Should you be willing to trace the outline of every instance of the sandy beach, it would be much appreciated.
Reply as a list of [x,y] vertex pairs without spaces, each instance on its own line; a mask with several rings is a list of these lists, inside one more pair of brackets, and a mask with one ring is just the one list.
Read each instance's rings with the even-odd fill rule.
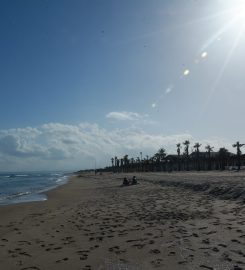
[[101,175],[83,174],[79,177],[75,176],[67,184],[47,193],[49,200],[42,202],[36,202],[5,206],[0,207],[0,269],[9,270],[21,270],[34,269],[38,270],[73,269],[85,270],[148,269],[193,269],[234,270],[245,269],[245,172],[195,172],[181,173],[149,173],[135,174],[139,181],[139,185],[124,187],[120,186],[124,176],[131,178],[134,174],[105,174]]

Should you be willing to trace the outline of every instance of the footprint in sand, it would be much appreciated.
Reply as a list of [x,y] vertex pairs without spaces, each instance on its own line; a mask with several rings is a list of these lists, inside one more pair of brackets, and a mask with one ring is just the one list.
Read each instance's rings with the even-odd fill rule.
[[26,252],[19,252],[19,255],[27,256],[28,257],[33,257],[31,255]]
[[160,250],[156,249],[152,249],[151,251],[150,249],[150,253],[154,254],[158,254],[161,253]]
[[242,268],[238,266],[234,266],[234,270],[244,270]]
[[118,246],[113,246],[115,247],[110,247],[108,250],[111,252],[113,252],[118,255],[119,254],[124,253],[127,251],[125,250],[120,249],[120,247]]
[[82,269],[85,270],[91,270],[93,268],[89,265],[87,265]]
[[88,254],[82,254],[82,256],[80,256],[80,260],[87,260],[88,256]]
[[158,267],[162,266],[162,262],[163,260],[159,258],[158,259],[151,261],[151,264],[156,267]]
[[21,268],[21,270],[30,270],[31,269],[35,270],[39,270],[41,269],[35,266],[32,266],[30,267]]
[[201,265],[198,267],[211,270],[215,270],[213,269],[215,268],[211,267],[205,265]]
[[226,248],[227,246],[228,245],[222,244],[218,244],[218,246]]
[[215,247],[211,249],[215,252],[219,252],[219,249],[216,247]]
[[4,239],[0,239],[4,242],[8,242],[8,240],[3,238]]
[[238,243],[242,243],[240,241],[236,239],[232,239],[231,242]]
[[63,261],[68,261],[70,259],[66,257],[62,259],[56,261],[56,263],[59,263]]

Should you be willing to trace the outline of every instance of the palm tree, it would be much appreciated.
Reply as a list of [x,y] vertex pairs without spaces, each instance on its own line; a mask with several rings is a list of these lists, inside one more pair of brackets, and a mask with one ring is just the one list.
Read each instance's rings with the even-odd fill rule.
[[114,171],[114,158],[111,158],[112,168],[113,173]]
[[141,171],[143,171],[143,167],[142,158],[142,152],[140,152],[140,159],[141,167]]
[[240,170],[241,164],[241,159],[240,161],[241,156],[241,152],[240,148],[245,145],[245,144],[240,144],[239,141],[237,142],[234,144],[233,143],[233,148],[234,146],[237,150],[237,162],[238,170]]
[[135,171],[134,170],[135,161],[134,158],[131,158],[130,161],[131,165],[130,163],[131,167],[131,171]]
[[215,147],[210,147],[212,146],[208,145],[204,148],[207,150],[208,156],[208,170],[211,170],[211,152],[213,152],[213,148]]
[[115,171],[118,172],[119,162],[118,158],[117,157],[117,156],[114,157]]
[[160,148],[162,149],[159,149],[158,154],[159,155],[160,169],[162,172],[162,164],[166,156],[166,150],[164,148]]
[[166,150],[163,148],[162,148],[158,150],[158,155],[159,153],[160,159],[161,161],[164,160],[165,156],[166,158]]
[[157,171],[161,170],[160,169],[160,156],[158,152],[154,154],[153,158],[153,162],[156,163]]
[[201,147],[201,144],[197,143],[195,143],[194,147],[196,150],[195,149],[196,154],[197,164],[197,170],[200,171],[200,158],[199,160],[200,156],[199,154],[200,154],[199,148]]
[[155,164],[154,160],[154,156],[150,158],[149,161],[149,169],[150,171],[154,171],[154,162]]
[[124,172],[128,172],[128,163],[129,165],[128,155],[125,155],[123,158],[124,168]]
[[180,154],[181,150],[180,150],[181,148],[181,144],[179,143],[175,145],[177,146],[177,147],[178,161],[178,171],[180,171]]
[[149,169],[149,155],[146,155],[146,161],[144,158],[145,162],[145,171],[148,171]]
[[147,171],[147,162],[146,158],[143,158],[141,161],[142,167],[142,171],[145,171],[143,172]]
[[185,145],[184,152],[186,159],[186,170],[189,171],[189,147],[190,143],[189,140],[187,140],[183,142],[184,147]]
[[219,153],[220,164],[220,168],[221,170],[225,170],[225,167],[227,163],[227,159],[229,155],[229,153],[227,149],[223,147],[221,148],[220,148],[218,153]]
[[120,160],[120,172],[123,172],[123,168],[124,160],[122,157]]
[[139,157],[137,157],[136,160],[137,167],[137,171],[140,171],[141,169],[141,162]]

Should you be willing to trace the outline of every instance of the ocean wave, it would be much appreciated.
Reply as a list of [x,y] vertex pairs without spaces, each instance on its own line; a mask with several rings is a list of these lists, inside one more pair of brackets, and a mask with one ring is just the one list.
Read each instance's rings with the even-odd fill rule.
[[1,184],[0,203],[1,205],[8,204],[25,202],[30,201],[42,201],[48,199],[44,193],[50,190],[67,183],[69,176],[59,173],[48,173],[44,172],[43,174],[37,173],[39,174],[33,173],[28,174],[24,172],[22,173],[9,173],[3,174],[0,183]]
[[28,195],[32,193],[30,192],[18,192],[20,193],[16,193],[9,195],[7,195],[0,197],[0,201],[9,200],[15,199],[15,198]]
[[30,175],[24,174],[10,174],[8,175],[4,175],[0,177],[9,178],[23,177],[27,177]]
[[59,183],[63,183],[67,181],[68,177],[69,176],[61,176],[63,177],[59,178],[54,182]]

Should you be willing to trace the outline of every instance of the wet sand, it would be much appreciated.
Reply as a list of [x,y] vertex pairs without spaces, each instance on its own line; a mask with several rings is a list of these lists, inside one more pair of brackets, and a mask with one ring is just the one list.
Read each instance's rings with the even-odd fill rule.
[[[0,269],[12,270],[43,269],[41,270],[72,269],[88,270],[93,269],[109,270],[124,269],[199,269],[234,270],[245,269],[245,205],[243,196],[245,196],[245,173],[225,172],[221,173],[217,172],[207,173],[148,173],[136,174],[140,184],[134,186],[120,187],[124,174],[104,174],[100,176],[84,174],[79,177],[73,177],[69,183],[47,193],[49,199],[44,202],[34,202],[0,207]],[[134,174],[125,174],[130,178]]]

